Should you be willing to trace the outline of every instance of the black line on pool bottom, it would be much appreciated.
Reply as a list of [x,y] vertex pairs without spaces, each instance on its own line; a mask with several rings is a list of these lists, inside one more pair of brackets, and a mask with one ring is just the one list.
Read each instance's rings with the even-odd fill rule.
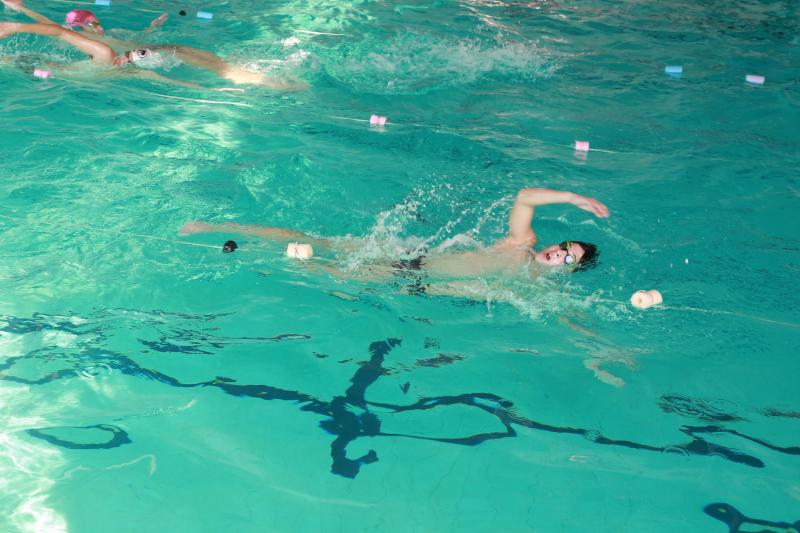
[[[104,424],[87,426],[56,426],[45,428],[29,429],[25,432],[36,438],[44,440],[54,445],[70,449],[109,449],[121,446],[131,442],[127,432],[116,426]],[[88,430],[97,429],[111,433],[112,437],[106,443],[80,443],[67,440],[47,433],[59,430],[59,429],[82,430]]]
[[[399,437],[425,440],[451,444],[475,446],[490,440],[517,436],[514,426],[555,433],[579,435],[596,444],[625,447],[631,449],[657,452],[720,457],[736,463],[758,468],[765,464],[756,457],[734,449],[708,442],[703,436],[725,433],[743,438],[772,450],[787,454],[800,456],[800,446],[781,447],[718,425],[706,426],[682,426],[680,431],[692,438],[688,443],[668,446],[658,446],[609,438],[594,430],[544,424],[517,414],[513,403],[497,395],[489,393],[472,393],[424,398],[409,405],[397,405],[388,403],[367,401],[365,395],[368,388],[385,373],[384,360],[394,347],[402,342],[398,339],[390,338],[371,343],[369,347],[370,359],[360,365],[351,379],[351,384],[344,394],[325,401],[301,392],[264,385],[241,385],[231,378],[218,377],[211,381],[196,383],[182,383],[176,379],[155,370],[143,368],[125,355],[98,350],[88,350],[78,359],[102,364],[131,376],[139,376],[172,386],[184,388],[205,387],[217,388],[232,396],[285,401],[300,405],[299,410],[316,413],[325,418],[318,425],[336,438],[331,443],[331,472],[349,478],[356,477],[362,466],[379,460],[374,449],[355,459],[347,458],[347,446],[360,437]],[[479,409],[496,418],[504,427],[505,431],[488,431],[466,436],[449,438],[381,432],[381,421],[369,407],[379,407],[390,414],[412,411],[427,411],[451,405],[458,405]],[[79,369],[61,369],[39,379],[30,379],[9,375],[4,372],[21,360],[40,355],[35,351],[29,355],[7,358],[0,366],[0,380],[36,385],[48,383],[58,379],[81,376]],[[61,446],[69,447],[67,442],[53,437],[49,442]],[[47,428],[37,428],[35,436],[42,438]]]
[[136,339],[142,344],[156,351],[166,353],[180,353],[198,355],[213,355],[212,351],[206,350],[212,348],[223,348],[228,345],[241,344],[270,344],[295,340],[307,340],[312,337],[306,334],[288,333],[281,334],[271,337],[230,337],[216,336],[206,332],[183,329],[175,329],[172,336],[161,335],[158,341],[150,341],[143,339]]
[[[746,517],[732,506],[725,503],[712,503],[704,507],[704,512],[710,516],[719,520],[729,526],[729,533],[745,533],[745,531],[750,531],[755,532],[755,529],[750,529],[744,530],[740,528],[743,526],[759,526],[758,532],[763,533],[800,533],[800,520],[796,521],[792,523],[771,521]],[[766,529],[760,526],[770,527],[770,529]]]
[[674,413],[695,418],[705,422],[734,422],[746,420],[745,419],[731,412],[724,411],[719,405],[729,407],[729,402],[721,399],[713,400],[708,400],[697,398],[692,398],[680,395],[662,395],[659,405],[664,412],[670,413]]

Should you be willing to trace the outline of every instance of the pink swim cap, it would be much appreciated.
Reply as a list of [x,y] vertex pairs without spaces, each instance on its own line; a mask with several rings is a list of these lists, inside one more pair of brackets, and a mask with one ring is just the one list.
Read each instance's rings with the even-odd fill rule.
[[65,21],[66,25],[71,26],[84,27],[91,24],[95,25],[99,29],[99,33],[103,33],[102,29],[96,16],[90,11],[86,10],[76,9],[67,13]]

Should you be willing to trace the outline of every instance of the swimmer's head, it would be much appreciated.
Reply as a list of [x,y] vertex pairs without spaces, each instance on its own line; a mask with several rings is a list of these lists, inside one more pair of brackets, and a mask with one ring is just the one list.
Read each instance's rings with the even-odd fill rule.
[[85,10],[73,10],[66,14],[65,25],[72,27],[79,27],[88,32],[97,34],[104,35],[104,31],[97,18],[91,11]]
[[169,69],[181,63],[175,56],[175,54],[167,54],[147,48],[140,48],[125,52],[123,55],[119,56],[114,60],[114,64],[118,66],[123,66],[128,64],[132,64],[140,68],[149,69],[164,68]]
[[597,247],[592,244],[579,241],[565,241],[561,243],[552,245],[534,254],[534,259],[536,262],[556,267],[561,266],[571,267],[574,271],[585,270],[592,268],[597,265],[599,254]]
[[154,53],[152,50],[145,48],[140,48],[138,49],[130,50],[121,55],[117,56],[114,60],[114,65],[119,66],[124,66],[129,64],[138,65],[146,63],[148,59],[153,57]]

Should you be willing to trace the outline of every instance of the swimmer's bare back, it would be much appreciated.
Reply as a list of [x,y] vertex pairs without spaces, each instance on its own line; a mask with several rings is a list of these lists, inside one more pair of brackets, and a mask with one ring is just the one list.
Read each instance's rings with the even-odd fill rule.
[[[210,52],[178,45],[153,45],[116,39],[101,32],[85,31],[81,34],[62,28],[51,20],[25,7],[22,0],[0,0],[5,5],[13,10],[22,12],[40,23],[18,32],[35,33],[57,37],[71,44],[92,57],[92,61],[97,64],[111,64],[116,54],[112,47],[128,50],[139,48],[146,48],[174,53],[176,58],[192,66],[208,70],[227,80],[237,84],[259,85],[276,90],[303,90],[309,87],[305,82],[285,80],[269,76],[261,72],[253,71],[231,64]],[[194,87],[199,87],[199,85],[186,82],[176,82],[153,72],[144,72],[138,76]],[[161,26],[167,18],[165,13],[153,21],[147,31]],[[70,35],[58,34],[58,30],[47,31],[41,27],[46,25],[50,25],[70,33]],[[0,34],[0,38],[8,36]],[[8,34],[19,33],[15,31]],[[110,54],[107,58],[102,56]]]
[[425,257],[424,264],[426,271],[436,276],[486,276],[509,270],[515,270],[531,262],[529,250],[524,248],[520,248],[505,250],[499,250],[491,248],[461,252],[432,255]]

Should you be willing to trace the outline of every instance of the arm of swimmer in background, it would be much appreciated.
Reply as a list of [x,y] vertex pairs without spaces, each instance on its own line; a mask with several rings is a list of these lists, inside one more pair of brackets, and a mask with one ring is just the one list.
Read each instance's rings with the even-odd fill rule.
[[561,203],[567,203],[592,213],[601,218],[607,218],[609,214],[608,208],[597,200],[570,192],[539,188],[527,188],[519,191],[514,203],[508,222],[509,229],[507,237],[497,243],[495,247],[508,247],[531,246],[536,243],[537,238],[531,226],[536,206]]
[[[105,33],[101,34],[93,32],[85,32],[84,35],[93,40],[103,42],[116,49],[125,51],[140,48],[150,48],[153,46],[139,41],[134,41],[119,39],[111,36]],[[162,25],[168,18],[168,13],[164,13],[152,21],[149,27],[143,30],[142,33],[149,33]]]
[[10,9],[16,11],[20,12],[32,19],[40,23],[58,25],[57,23],[38,13],[26,7],[22,0],[2,0],[3,4]]
[[[117,39],[113,37],[98,33],[87,32],[81,34],[88,39],[105,43],[110,46],[125,50],[127,50],[144,47],[141,43]],[[22,13],[40,23],[57,25],[60,25],[37,12],[26,7],[22,0],[1,0],[8,8]],[[154,29],[160,27],[168,19],[168,14],[166,12],[152,21],[147,29],[143,30],[144,33],[150,32]]]
[[149,33],[158,28],[162,26],[167,19],[168,19],[169,15],[168,13],[164,13],[152,21],[148,27],[143,30],[142,29],[143,33]]
[[116,54],[108,45],[88,39],[75,32],[53,24],[40,24],[0,23],[0,38],[8,37],[15,34],[27,33],[55,37],[73,46],[91,57],[94,63],[108,65],[112,64]]
[[331,246],[330,240],[316,238],[302,232],[289,229],[263,226],[249,225],[245,225],[229,222],[218,224],[211,224],[200,221],[194,221],[183,225],[179,231],[181,235],[188,235],[202,233],[234,233],[257,236],[279,241],[301,241],[307,243],[311,243],[317,246]]

